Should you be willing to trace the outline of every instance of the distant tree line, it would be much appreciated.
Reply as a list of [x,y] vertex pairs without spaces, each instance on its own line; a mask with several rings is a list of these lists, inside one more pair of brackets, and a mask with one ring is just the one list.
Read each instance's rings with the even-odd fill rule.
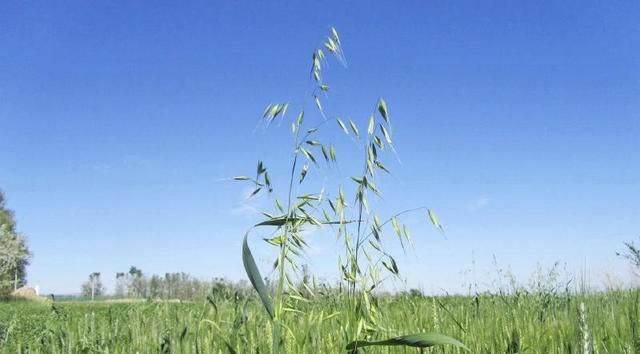
[[166,273],[162,275],[147,275],[135,266],[131,266],[128,272],[119,272],[115,274],[116,279],[114,288],[112,293],[107,295],[106,290],[101,281],[101,273],[97,272],[91,273],[88,279],[81,287],[81,296],[88,298],[102,297],[127,298],[156,299],[167,300],[171,299],[186,300],[203,300],[210,296],[220,299],[230,299],[238,297],[246,298],[252,293],[250,286],[247,281],[232,282],[223,278],[215,278],[209,281],[201,280],[184,272]]
[[0,190],[0,295],[5,295],[26,284],[26,270],[31,254],[27,246],[25,237],[17,231],[16,224],[13,211],[5,207],[5,195]]

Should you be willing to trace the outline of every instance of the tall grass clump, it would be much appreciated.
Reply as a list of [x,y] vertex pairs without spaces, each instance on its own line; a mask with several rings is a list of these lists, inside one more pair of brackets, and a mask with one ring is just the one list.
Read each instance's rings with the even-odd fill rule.
[[[322,46],[313,51],[310,71],[313,88],[309,100],[314,107],[301,107],[290,123],[294,143],[283,198],[278,197],[268,169],[263,162],[258,162],[254,177],[238,176],[233,179],[250,182],[254,188],[251,196],[267,192],[275,204],[272,210],[264,212],[265,220],[256,224],[245,234],[242,250],[242,258],[249,280],[257,292],[270,321],[271,349],[272,354],[287,352],[287,345],[304,343],[306,334],[297,328],[287,327],[287,317],[302,316],[313,322],[335,318],[339,325],[336,335],[341,334],[345,340],[345,349],[353,353],[366,346],[399,346],[423,348],[438,345],[448,344],[465,348],[458,340],[436,333],[420,333],[379,339],[380,335],[396,332],[382,323],[375,293],[387,276],[399,277],[400,272],[396,261],[383,245],[382,241],[391,229],[403,250],[411,246],[411,234],[407,225],[402,224],[399,217],[403,214],[422,210],[435,226],[442,231],[442,226],[434,212],[426,208],[407,209],[385,218],[380,217],[370,202],[370,198],[382,195],[377,183],[380,174],[390,173],[384,162],[384,156],[390,151],[395,154],[389,110],[386,101],[380,97],[363,126],[352,119],[335,118],[335,126],[353,141],[355,150],[364,152],[361,162],[349,165],[357,167],[348,187],[338,184],[313,191],[306,190],[305,183],[315,171],[332,168],[338,162],[335,144],[324,140],[322,130],[328,129],[330,119],[322,98],[329,93],[329,85],[324,81],[323,71],[331,55],[339,64],[346,64],[342,43],[337,31],[332,27]],[[303,289],[295,284],[295,280],[301,273],[301,258],[306,247],[305,231],[313,228],[330,229],[341,242],[342,252],[337,265],[344,285],[339,296],[347,305],[347,309],[327,316],[308,311],[306,303],[315,296],[313,288],[304,284]],[[252,232],[271,227],[271,234],[265,241],[279,251],[274,264],[275,277],[272,290],[266,285],[253,257],[248,241]],[[279,118],[284,122],[290,119],[285,115],[291,108],[289,103],[272,103],[265,108],[262,119],[268,124]]]

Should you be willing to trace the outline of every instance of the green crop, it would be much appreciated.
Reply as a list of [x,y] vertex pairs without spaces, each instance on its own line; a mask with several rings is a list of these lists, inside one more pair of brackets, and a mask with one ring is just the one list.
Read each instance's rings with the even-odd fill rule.
[[[244,299],[221,299],[198,303],[140,302],[121,303],[99,302],[0,302],[0,354],[37,353],[269,353],[272,344],[270,320],[258,298]],[[569,353],[587,354],[583,349],[593,347],[593,353],[640,354],[639,308],[640,290],[626,290],[587,294],[558,293],[547,294],[452,296],[438,298],[418,296],[378,296],[376,305],[381,323],[395,330],[386,334],[392,337],[412,332],[436,329],[460,339],[473,353],[489,354],[518,353],[560,354]],[[281,326],[298,334],[285,336],[285,353],[344,353],[350,335],[341,329],[356,319],[342,295],[332,292],[299,304],[303,315],[285,317]],[[366,347],[358,350],[368,353],[417,353],[422,348],[404,347]],[[454,354],[467,352],[455,346],[442,346],[422,349],[424,353]],[[582,342],[586,336],[590,343]]]

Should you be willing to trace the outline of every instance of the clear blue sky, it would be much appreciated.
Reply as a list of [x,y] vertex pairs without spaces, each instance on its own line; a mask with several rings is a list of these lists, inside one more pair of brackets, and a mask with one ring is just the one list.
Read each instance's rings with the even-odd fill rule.
[[[392,113],[395,139],[402,163],[390,163],[395,174],[383,182],[385,211],[425,204],[437,210],[448,231],[446,241],[424,222],[423,214],[404,219],[412,225],[417,250],[399,263],[410,284],[427,290],[458,289],[471,278],[488,285],[494,276],[493,257],[524,281],[540,265],[546,267],[558,259],[573,273],[587,267],[595,282],[612,275],[625,282],[630,280],[627,265],[614,255],[623,242],[640,234],[640,1],[440,1],[396,2],[387,1],[283,2],[3,1],[0,5],[0,185],[34,254],[28,280],[48,293],[75,293],[91,271],[101,271],[109,288],[116,273],[134,264],[149,274],[181,270],[203,278],[222,276],[237,280],[244,277],[240,255],[241,239],[247,227],[260,218],[250,210],[267,203],[259,199],[249,204],[244,199],[245,187],[220,179],[253,171],[259,158],[275,169],[286,166],[286,126],[254,130],[265,104],[275,101],[301,102],[308,87],[309,54],[333,25],[340,31],[349,65],[348,69],[332,63],[327,74],[333,91],[327,103],[332,114],[364,119],[379,96],[385,97]],[[334,276],[335,242],[315,238],[309,262],[321,275]],[[271,263],[263,246],[254,241],[259,264],[265,268]]]

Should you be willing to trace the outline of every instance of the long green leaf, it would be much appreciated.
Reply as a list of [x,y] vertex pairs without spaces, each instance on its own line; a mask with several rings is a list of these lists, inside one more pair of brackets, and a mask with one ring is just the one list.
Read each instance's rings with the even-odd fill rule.
[[435,333],[420,333],[409,335],[396,337],[384,340],[376,341],[355,341],[347,344],[346,349],[349,350],[370,346],[405,346],[423,348],[439,345],[453,345],[469,351],[469,349],[464,344],[453,338],[443,335]]
[[[283,216],[279,217],[271,218],[262,222],[255,224],[254,227],[267,226],[275,226],[279,227],[284,225],[288,222],[292,223],[299,222],[311,222],[312,220],[307,217],[292,217]],[[344,220],[342,221],[332,221],[320,222],[320,224],[326,225],[347,224],[354,223],[357,221],[351,220]]]
[[249,233],[247,232],[244,238],[242,250],[242,257],[245,270],[251,283],[258,293],[261,300],[271,319],[274,320],[274,309],[266,287],[250,250],[247,241]]

